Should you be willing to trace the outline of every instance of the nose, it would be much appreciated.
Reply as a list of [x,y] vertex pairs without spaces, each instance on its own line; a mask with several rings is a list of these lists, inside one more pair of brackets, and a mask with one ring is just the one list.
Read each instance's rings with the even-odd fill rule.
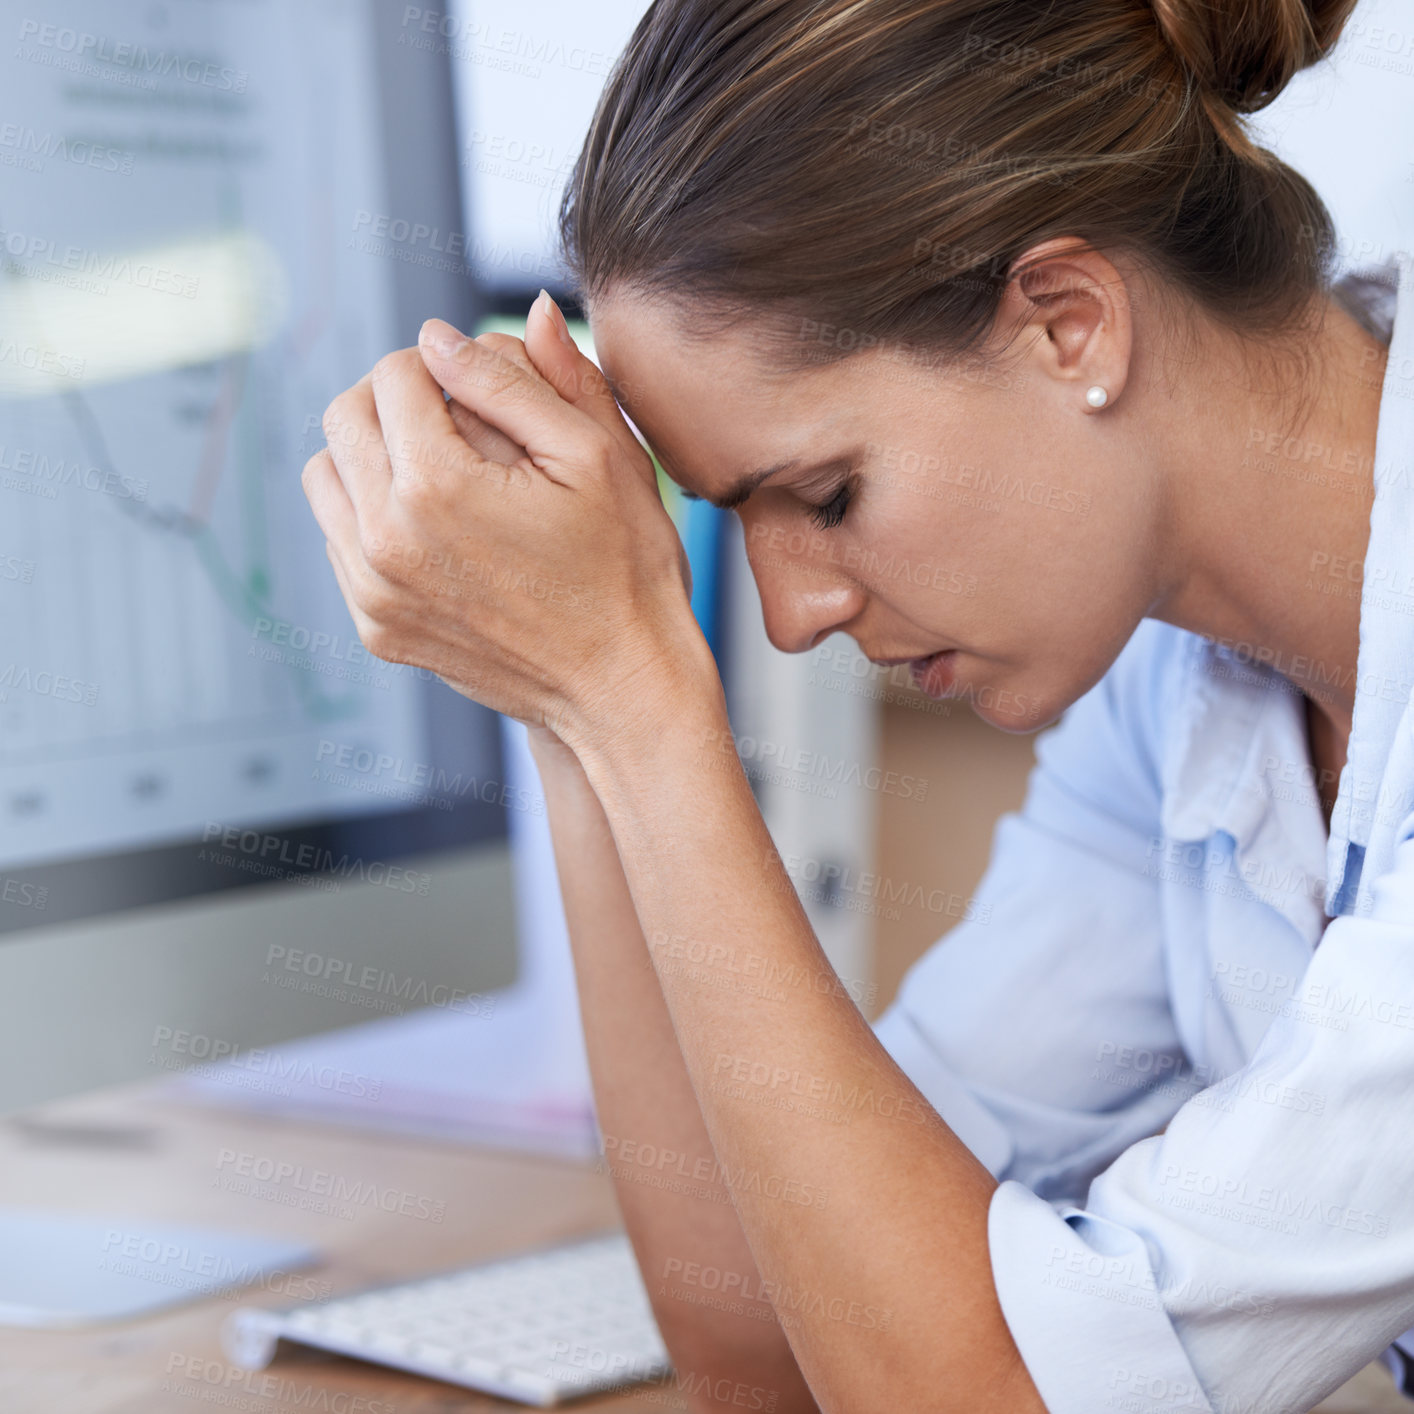
[[832,560],[828,535],[810,528],[784,527],[764,519],[742,515],[747,557],[760,593],[765,628],[770,642],[779,650],[790,653],[803,653],[831,634],[843,629],[863,611],[866,593]]

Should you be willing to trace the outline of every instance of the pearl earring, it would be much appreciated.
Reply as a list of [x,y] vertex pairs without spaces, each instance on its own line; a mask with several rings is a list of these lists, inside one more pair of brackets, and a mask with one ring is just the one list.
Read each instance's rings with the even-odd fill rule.
[[1094,385],[1087,390],[1086,401],[1090,407],[1098,409],[1104,407],[1108,401],[1108,392],[1102,385]]

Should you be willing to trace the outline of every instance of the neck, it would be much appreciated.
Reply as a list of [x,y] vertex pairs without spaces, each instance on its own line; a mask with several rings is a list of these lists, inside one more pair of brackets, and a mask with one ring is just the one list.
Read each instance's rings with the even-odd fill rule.
[[1165,579],[1151,616],[1235,646],[1240,655],[1269,664],[1304,694],[1342,740],[1348,737],[1354,704],[1362,574],[1373,497],[1375,441],[1386,349],[1332,301],[1323,301],[1304,347],[1308,360],[1254,358],[1231,336],[1212,334],[1182,398],[1156,387],[1166,441],[1163,474],[1167,535],[1161,562]]

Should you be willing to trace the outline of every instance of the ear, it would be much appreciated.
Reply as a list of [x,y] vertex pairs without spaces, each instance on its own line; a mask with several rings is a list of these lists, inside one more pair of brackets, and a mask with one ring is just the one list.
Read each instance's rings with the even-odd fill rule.
[[1031,247],[1015,262],[1002,301],[1017,322],[1036,333],[1029,354],[1037,373],[1056,381],[1066,396],[1075,398],[1079,410],[1091,412],[1084,395],[1096,384],[1107,392],[1106,408],[1112,408],[1123,394],[1130,370],[1132,351],[1131,289],[1110,259],[1078,238],[1056,238]]

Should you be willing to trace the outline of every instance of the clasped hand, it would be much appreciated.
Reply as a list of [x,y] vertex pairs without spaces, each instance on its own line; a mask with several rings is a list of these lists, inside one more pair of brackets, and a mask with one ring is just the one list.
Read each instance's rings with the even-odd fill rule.
[[659,497],[652,461],[623,417],[600,371],[576,349],[558,309],[543,295],[532,309],[524,342],[502,334],[469,339],[438,319],[424,324],[418,347],[391,354],[329,406],[323,421],[328,446],[308,461],[301,479],[360,638],[376,658],[427,668],[468,697],[573,742],[613,728],[616,715],[671,695],[683,661],[700,666],[704,650],[689,608],[681,544]]

